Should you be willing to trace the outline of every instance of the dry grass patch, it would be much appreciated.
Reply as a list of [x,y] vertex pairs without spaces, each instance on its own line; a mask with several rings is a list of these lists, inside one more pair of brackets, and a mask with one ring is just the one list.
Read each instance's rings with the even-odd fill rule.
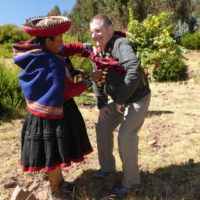
[[200,77],[200,59],[199,61],[200,55],[200,51],[191,51],[186,54],[183,55],[187,58],[189,59],[186,61],[184,61],[188,67],[188,72],[189,78],[191,78]]
[[0,57],[0,62],[1,64],[5,64],[7,68],[8,67],[12,67],[13,69],[13,66],[17,66],[14,64],[14,62],[13,58],[1,59]]
[[[189,83],[186,85],[178,83],[161,83],[156,86],[151,84],[152,96],[151,102],[145,123],[139,133],[140,138],[139,149],[139,165],[141,172],[141,177],[143,188],[139,194],[130,194],[126,199],[141,200],[154,199],[179,200],[183,199],[188,200],[198,200],[200,197],[199,187],[200,183],[200,155],[199,151],[200,135],[200,114],[199,110],[200,106],[200,84],[193,84]],[[99,113],[98,109],[95,107],[91,109],[80,108],[85,120],[89,137],[93,147],[94,152],[86,157],[85,161],[77,164],[73,162],[72,166],[63,170],[64,176],[67,181],[74,181],[78,184],[76,192],[81,196],[83,200],[102,199],[106,197],[114,198],[110,196],[117,185],[121,183],[122,173],[121,162],[119,156],[117,142],[118,127],[114,132],[114,154],[116,159],[117,173],[114,177],[109,177],[105,180],[96,182],[92,180],[92,176],[99,168],[97,153],[96,137],[95,128]],[[0,160],[3,164],[0,171],[1,178],[0,183],[1,190],[0,197],[5,200],[10,198],[14,188],[18,185],[28,188],[33,191],[38,199],[47,199],[48,189],[49,184],[47,180],[47,175],[45,171],[33,173],[22,173],[21,168],[18,164],[20,151],[20,131],[23,120],[17,120],[12,123],[4,123],[0,128],[0,138],[2,144],[0,148],[1,157]],[[194,164],[189,165],[188,159],[194,159]]]
[[[200,194],[199,190],[200,180],[200,153],[199,149],[200,137],[200,84],[195,84],[187,82],[177,83],[160,83],[156,86],[151,83],[152,95],[151,102],[145,123],[139,133],[140,138],[139,149],[139,165],[141,172],[141,178],[143,187],[139,194],[131,194],[125,199],[142,200],[152,200],[156,199],[169,200],[200,200]],[[37,199],[50,199],[47,197],[49,184],[47,180],[47,173],[43,170],[33,173],[23,173],[18,163],[20,158],[20,135],[23,119],[11,121],[10,123],[4,123],[0,124],[0,139],[1,143],[0,150],[0,160],[1,164],[0,175],[0,199],[5,200],[10,199],[12,192],[17,185],[30,189],[36,195]],[[105,180],[96,182],[92,180],[92,176],[99,168],[97,152],[96,137],[95,128],[99,113],[98,109],[95,107],[91,109],[80,108],[86,123],[88,134],[94,150],[94,152],[86,157],[85,161],[81,163],[72,163],[72,166],[63,170],[64,176],[67,181],[74,181],[78,184],[76,192],[85,200],[111,199],[115,197],[109,197],[117,185],[120,184],[122,176],[122,169],[118,151],[117,139],[117,135],[119,127],[114,131],[114,154],[116,159],[117,173],[114,177],[109,177]],[[189,159],[194,159],[194,164],[188,162]],[[196,57],[191,59],[197,59]]]

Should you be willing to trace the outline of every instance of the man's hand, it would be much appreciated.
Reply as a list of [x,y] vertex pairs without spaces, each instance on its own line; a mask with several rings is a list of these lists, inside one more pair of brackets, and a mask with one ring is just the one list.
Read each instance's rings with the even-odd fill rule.
[[119,114],[124,114],[124,113],[121,109],[125,107],[124,104],[120,105],[117,103],[116,104],[116,108],[117,112],[121,113]]
[[90,78],[91,77],[93,81],[95,81],[101,78],[103,73],[103,71],[101,70],[96,70],[98,71],[94,71],[90,74]]
[[98,50],[98,48],[93,46],[93,50],[94,54],[99,56],[102,57],[102,53]]
[[99,118],[100,118],[102,122],[108,122],[105,120],[107,119],[105,118],[110,119],[106,113],[108,111],[109,114],[111,114],[111,113],[108,107],[106,106],[105,106],[101,108],[100,111]]

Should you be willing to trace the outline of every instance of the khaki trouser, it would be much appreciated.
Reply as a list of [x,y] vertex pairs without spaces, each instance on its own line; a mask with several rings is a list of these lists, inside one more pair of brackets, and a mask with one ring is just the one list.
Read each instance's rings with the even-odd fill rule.
[[113,132],[117,126],[121,123],[119,130],[118,139],[118,144],[119,152],[122,163],[122,167],[123,175],[122,184],[130,189],[134,184],[140,184],[140,177],[138,165],[138,148],[139,138],[137,134],[144,122],[147,112],[150,101],[151,93],[143,98],[136,102],[126,104],[125,107],[124,113],[123,115],[117,112],[115,107],[115,103],[113,101],[109,101],[107,105],[111,112],[111,114],[107,113],[110,119],[106,118],[107,122],[102,122],[99,118],[96,128],[97,138],[97,142],[99,161],[102,171],[107,172],[112,172],[116,171],[115,160],[113,153],[113,138],[114,140]]

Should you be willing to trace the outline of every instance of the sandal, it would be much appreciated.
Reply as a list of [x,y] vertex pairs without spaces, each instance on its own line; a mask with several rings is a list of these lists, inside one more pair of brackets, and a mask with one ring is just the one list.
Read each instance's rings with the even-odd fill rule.
[[50,197],[51,196],[53,200],[77,200],[81,199],[76,195],[69,192],[71,192],[75,193],[74,192],[76,188],[75,183],[70,183],[66,181],[63,179],[60,181],[59,188],[57,191],[53,192],[50,193]]
[[60,188],[64,191],[68,191],[72,192],[76,190],[76,184],[74,182],[70,182],[72,183],[65,181],[63,178],[60,182],[59,187]]

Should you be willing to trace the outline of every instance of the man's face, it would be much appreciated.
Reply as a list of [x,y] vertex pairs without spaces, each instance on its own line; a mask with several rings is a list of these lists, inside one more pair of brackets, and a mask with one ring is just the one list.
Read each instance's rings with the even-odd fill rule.
[[111,25],[108,27],[103,26],[102,20],[98,19],[94,19],[92,23],[90,23],[90,27],[92,35],[92,38],[96,43],[98,47],[105,48],[108,41],[112,38],[113,34],[113,25]]

